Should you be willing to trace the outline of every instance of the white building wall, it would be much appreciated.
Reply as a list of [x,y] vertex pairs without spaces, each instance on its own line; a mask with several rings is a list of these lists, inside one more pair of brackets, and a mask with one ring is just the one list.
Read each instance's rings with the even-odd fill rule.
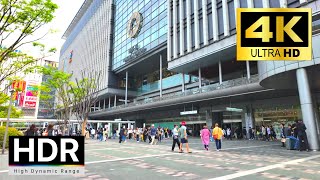
[[[90,19],[65,51],[60,54],[60,65],[59,69],[63,70],[69,73],[73,73],[73,78],[81,78],[81,71],[91,72],[95,71],[100,73],[100,77],[99,90],[107,88],[108,82],[109,63],[111,60],[109,55],[110,47],[110,43],[112,30],[111,26],[112,10],[112,0],[104,0]],[[73,62],[69,63],[70,52],[73,51],[72,61]]]

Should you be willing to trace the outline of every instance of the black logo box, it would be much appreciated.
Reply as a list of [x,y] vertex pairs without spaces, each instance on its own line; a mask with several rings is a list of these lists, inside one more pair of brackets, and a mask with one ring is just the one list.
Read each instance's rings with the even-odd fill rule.
[[[311,30],[309,28],[308,21],[309,23],[308,16],[308,12],[241,12],[241,47],[308,47],[309,42],[308,41],[308,34]],[[253,24],[263,16],[268,16],[270,19],[270,23],[269,32],[273,32],[273,38],[270,39],[270,42],[262,42],[262,38],[245,38],[245,31]],[[303,42],[294,42],[284,31],[284,42],[276,42],[276,16],[284,16],[284,26],[295,16],[301,16],[301,19],[293,26],[292,30],[301,38]],[[263,31],[261,26],[254,32],[259,32]]]
[[[84,165],[84,136],[52,136],[48,137],[36,136],[9,136],[9,165],[13,165],[11,166],[18,165],[27,165],[25,166],[32,165]],[[54,160],[53,160],[49,162],[38,162],[38,139],[49,139],[53,140],[56,144],[58,148],[58,152],[57,155]],[[75,153],[79,161],[80,162],[73,162],[71,156],[68,154],[66,154],[66,162],[60,162],[60,150],[61,152],[60,145],[61,139],[73,139],[77,141],[79,146],[77,151]],[[18,148],[14,146],[14,139],[19,139],[19,147],[21,148],[25,148],[29,147],[29,139],[34,139],[34,162],[29,162],[29,153],[27,152],[20,152],[19,157],[19,162],[14,162],[14,148]],[[44,143],[43,148],[43,156],[45,157],[49,157],[52,153],[52,149],[50,144],[46,143]],[[72,149],[73,144],[72,146],[71,142],[66,144],[66,149]]]

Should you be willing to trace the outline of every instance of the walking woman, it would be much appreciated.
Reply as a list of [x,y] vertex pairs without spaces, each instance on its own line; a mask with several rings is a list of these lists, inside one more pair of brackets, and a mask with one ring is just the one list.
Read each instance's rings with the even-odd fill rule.
[[207,127],[208,126],[204,126],[202,130],[201,131],[201,139],[205,149],[208,151],[209,149],[210,136],[211,136],[210,132]]
[[215,126],[214,130],[213,128],[213,132],[212,134],[216,144],[217,151],[220,151],[221,147],[221,139],[223,135],[223,133],[221,127],[220,129],[218,123],[216,123]]

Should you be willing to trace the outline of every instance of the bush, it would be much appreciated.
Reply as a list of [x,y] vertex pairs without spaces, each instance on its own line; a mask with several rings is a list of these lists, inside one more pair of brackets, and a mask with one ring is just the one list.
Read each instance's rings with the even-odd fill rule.
[[[6,148],[8,147],[9,137],[10,136],[23,136],[23,134],[15,128],[9,127],[8,130],[8,135],[6,141]],[[2,149],[3,142],[5,131],[5,127],[3,126],[1,127],[0,128],[0,148]]]

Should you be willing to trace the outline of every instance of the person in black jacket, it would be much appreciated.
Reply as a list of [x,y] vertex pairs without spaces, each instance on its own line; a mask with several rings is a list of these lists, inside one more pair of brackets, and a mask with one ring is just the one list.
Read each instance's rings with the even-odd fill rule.
[[119,143],[123,142],[122,141],[122,137],[124,136],[124,128],[121,128],[119,134]]
[[300,151],[304,150],[309,151],[309,146],[307,137],[306,130],[307,129],[305,125],[302,121],[303,120],[299,120],[297,124],[296,125],[297,133],[299,140],[300,148],[299,146],[299,151]]
[[35,124],[32,124],[27,131],[26,131],[24,135],[27,136],[37,136],[37,130]]

